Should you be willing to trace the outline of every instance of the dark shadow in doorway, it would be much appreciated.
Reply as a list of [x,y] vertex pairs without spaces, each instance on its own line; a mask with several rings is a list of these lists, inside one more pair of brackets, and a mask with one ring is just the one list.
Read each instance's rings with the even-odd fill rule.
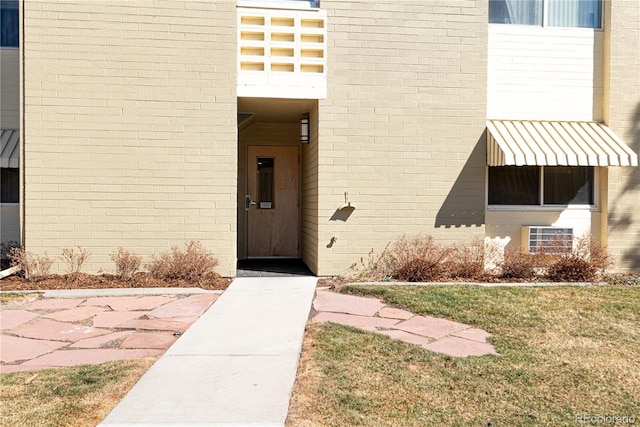
[[236,277],[281,277],[304,276],[313,276],[313,274],[303,261],[297,258],[264,258],[260,259],[252,259],[238,260],[237,267]]

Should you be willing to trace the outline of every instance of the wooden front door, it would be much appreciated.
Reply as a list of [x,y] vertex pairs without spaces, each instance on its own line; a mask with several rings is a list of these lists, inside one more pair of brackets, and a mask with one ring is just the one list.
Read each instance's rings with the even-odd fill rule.
[[270,257],[274,256],[291,257],[298,257],[299,210],[298,163],[298,148],[286,146],[249,146],[247,155],[248,191],[245,202],[248,218],[248,243],[247,248],[249,257]]

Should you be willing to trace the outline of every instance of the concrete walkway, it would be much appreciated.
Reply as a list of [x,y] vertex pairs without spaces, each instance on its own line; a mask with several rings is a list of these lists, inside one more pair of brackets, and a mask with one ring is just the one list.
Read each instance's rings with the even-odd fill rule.
[[286,419],[291,391],[294,383],[305,326],[309,314],[317,280],[313,277],[281,278],[237,278],[208,311],[201,316],[147,372],[105,419],[100,425],[104,427],[128,426],[283,426]]

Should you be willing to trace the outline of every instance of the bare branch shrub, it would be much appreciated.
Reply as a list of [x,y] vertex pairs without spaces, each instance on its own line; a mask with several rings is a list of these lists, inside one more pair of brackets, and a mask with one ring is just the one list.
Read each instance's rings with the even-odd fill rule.
[[436,243],[432,236],[423,236],[419,235],[410,240],[403,236],[397,242],[392,243],[381,259],[383,268],[391,270],[391,278],[402,281],[414,282],[440,280],[445,276],[444,271],[445,267],[443,262],[447,257],[449,252],[448,248]]
[[506,248],[504,255],[504,260],[501,266],[501,277],[507,279],[530,280],[536,278],[536,256],[530,254],[521,248]]
[[36,255],[22,248],[16,247],[10,249],[9,258],[12,266],[19,266],[24,273],[25,277],[30,280],[49,275],[52,266],[54,262],[54,259],[50,258],[46,252],[42,255]]
[[192,241],[185,244],[185,250],[183,251],[177,246],[173,246],[170,251],[162,253],[157,256],[152,256],[150,262],[145,265],[153,277],[166,280],[174,280],[179,279],[184,280],[189,283],[201,283],[218,275],[214,270],[218,263],[218,261],[212,253],[203,248],[200,242],[196,241]]
[[454,279],[460,279],[477,280],[482,278],[485,274],[485,239],[475,238],[469,243],[456,243],[444,248],[447,253],[444,268],[445,275],[449,278]]
[[591,236],[585,236],[576,239],[575,247],[571,253],[560,255],[557,259],[548,269],[547,274],[547,278],[552,281],[581,282],[591,282],[596,280],[605,273],[606,269],[610,267],[612,263],[610,254],[598,241]]
[[391,271],[389,267],[385,262],[385,255],[389,245],[378,256],[372,248],[366,257],[361,257],[360,260],[350,266],[345,273],[341,274],[341,279],[345,281],[380,281],[389,280],[391,277]]
[[128,280],[137,272],[140,267],[143,258],[119,246],[117,252],[110,254],[110,258],[116,265],[116,274],[121,278]]
[[78,250],[77,254],[73,248],[62,248],[62,259],[66,262],[67,266],[67,273],[76,273],[80,272],[83,264],[88,260],[91,255],[90,251],[85,248],[81,248],[80,246],[76,246]]

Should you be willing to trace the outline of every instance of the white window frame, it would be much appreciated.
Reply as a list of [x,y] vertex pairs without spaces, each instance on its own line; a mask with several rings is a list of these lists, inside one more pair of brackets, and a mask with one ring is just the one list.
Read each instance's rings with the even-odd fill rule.
[[544,166],[536,166],[542,169],[540,175],[539,189],[540,193],[539,196],[542,203],[538,205],[491,205],[488,203],[489,183],[489,165],[485,169],[485,210],[490,211],[519,211],[546,212],[570,210],[588,210],[592,212],[599,212],[599,181],[600,167],[593,167],[593,198],[594,204],[565,204],[561,205],[555,204],[544,204]]

